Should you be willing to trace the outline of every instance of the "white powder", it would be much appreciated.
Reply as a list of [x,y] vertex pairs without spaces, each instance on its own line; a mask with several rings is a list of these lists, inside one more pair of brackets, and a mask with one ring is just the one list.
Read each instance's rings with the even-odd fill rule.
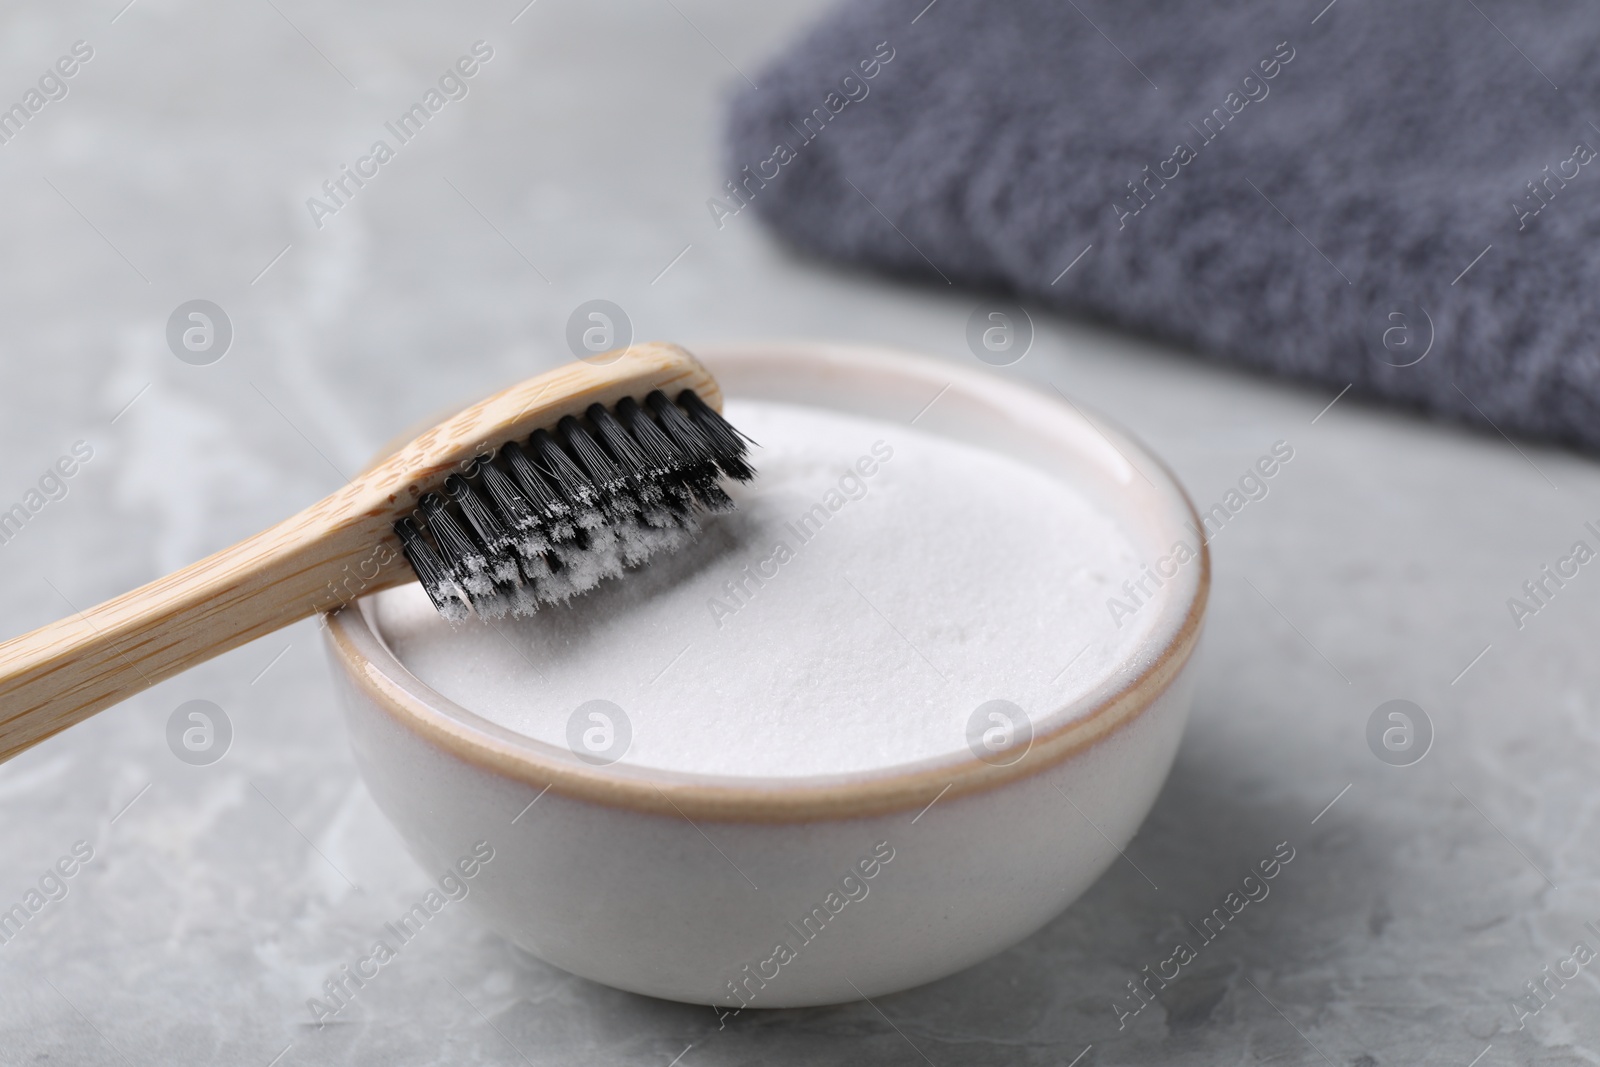
[[[1126,532],[1072,487],[1016,460],[914,429],[809,407],[733,400],[727,416],[755,439],[756,482],[730,488],[740,510],[711,518],[696,544],[531,618],[450,625],[439,617],[415,583],[376,595],[377,630],[403,665],[436,690],[495,723],[555,745],[569,744],[568,723],[580,705],[599,698],[621,707],[631,732],[627,763],[690,772],[759,776],[804,776],[878,768],[966,750],[968,720],[979,705],[996,698],[1015,702],[1037,723],[1109,677],[1159,613],[1147,610],[1115,627],[1105,604],[1141,563]],[[605,749],[602,723],[587,747]],[[584,713],[575,737],[597,726]]]

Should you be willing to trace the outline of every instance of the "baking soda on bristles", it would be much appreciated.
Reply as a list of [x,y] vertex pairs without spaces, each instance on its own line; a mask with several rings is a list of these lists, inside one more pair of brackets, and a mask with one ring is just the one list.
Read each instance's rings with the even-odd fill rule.
[[704,774],[783,778],[856,772],[966,753],[975,710],[1004,700],[1033,728],[1114,677],[1161,613],[1145,610],[1115,626],[1104,605],[1142,564],[1129,533],[1073,485],[1018,460],[907,426],[812,407],[731,399],[727,418],[761,445],[751,455],[760,477],[729,489],[737,510],[707,518],[693,544],[532,618],[450,626],[413,584],[374,597],[373,623],[402,664],[437,692],[507,729],[572,750],[578,758]]

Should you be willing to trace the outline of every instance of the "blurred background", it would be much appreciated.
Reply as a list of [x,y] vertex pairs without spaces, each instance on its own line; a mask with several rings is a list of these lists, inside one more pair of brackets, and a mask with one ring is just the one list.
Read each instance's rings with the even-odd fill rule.
[[[1584,573],[1519,628],[1506,604],[1600,520],[1600,478],[1586,458],[1214,367],[1173,349],[1029,308],[1035,338],[1024,359],[993,372],[1066,393],[1149,442],[1206,509],[1279,440],[1295,458],[1213,543],[1215,581],[1196,710],[1168,787],[1127,855],[1097,885],[1036,937],[967,973],[877,1003],[740,1016],[622,994],[546,967],[454,910],[440,917],[337,1023],[316,1028],[305,1002],[428,884],[368,797],[348,753],[315,624],[299,624],[156,687],[0,767],[0,909],[19,901],[80,841],[93,855],[19,934],[0,945],[0,1062],[99,1064],[828,1064],[1591,1063],[1600,1060],[1600,986],[1586,969],[1521,1026],[1512,1001],[1600,923],[1595,627],[1600,581]],[[718,225],[706,202],[724,194],[721,138],[728,100],[826,6],[635,0],[330,6],[275,0],[209,6],[174,0],[10,4],[0,19],[0,103],[20,100],[81,41],[92,53],[0,148],[0,511],[22,502],[31,516],[0,543],[5,637],[134,587],[261,529],[339,487],[385,440],[421,419],[569,359],[567,320],[583,302],[604,298],[626,311],[635,337],[684,343],[810,337],[884,344],[972,365],[967,322],[995,294],[886,280],[795,254],[747,211]],[[1119,1029],[1113,1001],[1282,841],[1297,858],[1158,1005]],[[307,204],[478,41],[492,53],[452,99],[334,214],[314,218]],[[1396,698],[1415,702],[1433,737],[1424,759],[1395,767],[1367,743],[1374,709]],[[220,707],[232,738],[219,760],[196,767],[168,746],[168,718],[191,699]],[[169,343],[169,320],[196,299],[226,342]]]

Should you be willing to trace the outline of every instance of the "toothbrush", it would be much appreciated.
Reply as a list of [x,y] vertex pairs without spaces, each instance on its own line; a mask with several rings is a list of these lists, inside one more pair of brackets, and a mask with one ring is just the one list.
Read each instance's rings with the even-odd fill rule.
[[700,514],[734,507],[718,479],[750,480],[745,438],[720,416],[721,391],[695,357],[676,345],[649,343],[566,365],[488,397],[428,430],[326,498],[274,527],[152,583],[0,645],[0,762],[174,674],[312,614],[337,610],[372,592],[417,580],[446,619],[532,614],[541,604],[558,603],[694,538]]

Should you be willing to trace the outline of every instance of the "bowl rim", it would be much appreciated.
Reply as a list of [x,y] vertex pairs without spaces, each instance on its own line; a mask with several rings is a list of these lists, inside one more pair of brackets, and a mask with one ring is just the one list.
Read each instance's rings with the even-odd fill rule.
[[[1091,748],[1133,722],[1167,690],[1190,659],[1198,641],[1209,596],[1211,565],[1207,539],[1200,537],[1197,578],[1190,598],[1165,605],[1155,627],[1183,613],[1162,647],[1142,669],[1087,710],[1034,737],[1022,758],[1008,765],[989,764],[966,752],[843,774],[782,778],[707,775],[619,764],[592,766],[561,748],[505,728],[453,702],[410,673],[391,652],[370,623],[364,602],[324,615],[327,642],[337,670],[389,717],[433,746],[478,767],[544,791],[620,809],[723,822],[794,823],[873,816],[923,808],[940,799],[984,792],[1051,768]],[[1062,416],[1097,430],[1133,466],[1180,501],[1195,530],[1203,529],[1196,507],[1169,467],[1125,429],[1087,416],[1077,404],[1009,380],[903,350],[874,345],[795,342],[701,345],[714,369],[718,358],[834,358],[912,376],[932,365],[939,378],[1002,399],[1019,391],[1036,402],[1058,405]]]

